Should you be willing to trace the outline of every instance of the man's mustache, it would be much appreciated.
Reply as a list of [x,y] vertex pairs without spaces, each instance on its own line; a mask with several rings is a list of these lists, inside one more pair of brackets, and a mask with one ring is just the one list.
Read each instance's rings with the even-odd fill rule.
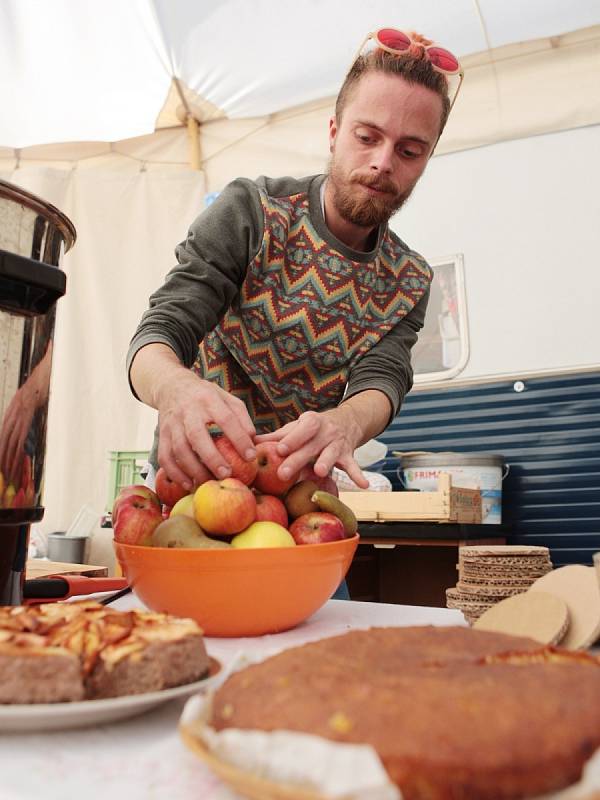
[[392,181],[379,178],[355,177],[352,182],[358,183],[366,187],[394,195],[398,195],[399,193],[398,189]]

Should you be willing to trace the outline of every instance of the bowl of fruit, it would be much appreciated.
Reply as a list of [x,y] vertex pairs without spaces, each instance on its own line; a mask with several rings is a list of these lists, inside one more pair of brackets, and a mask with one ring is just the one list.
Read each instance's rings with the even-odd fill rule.
[[115,500],[112,517],[117,559],[126,578],[142,602],[150,609],[196,619],[208,636],[256,636],[288,630],[311,616],[329,599],[346,575],[359,541],[354,513],[339,500],[333,479],[320,477],[308,469],[284,483],[275,475],[281,460],[272,441],[258,444],[256,462],[241,461],[225,437],[215,440],[232,467],[231,478],[207,480],[189,494],[158,470],[155,491],[143,486],[124,487]]

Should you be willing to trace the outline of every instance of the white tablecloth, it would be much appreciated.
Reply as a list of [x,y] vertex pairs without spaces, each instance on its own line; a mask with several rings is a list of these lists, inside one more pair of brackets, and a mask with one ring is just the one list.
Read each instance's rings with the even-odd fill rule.
[[[104,800],[120,798],[128,800],[233,800],[238,797],[229,790],[182,744],[177,731],[177,725],[185,700],[176,700],[130,720],[83,729],[37,733],[0,733],[0,800],[71,800]],[[461,612],[444,609],[332,600],[307,621],[293,630],[281,634],[245,639],[206,639],[208,653],[226,665],[239,651],[267,656],[288,647],[355,629],[373,626],[440,625],[465,625]],[[113,607],[124,609],[143,605],[130,595],[114,603]]]

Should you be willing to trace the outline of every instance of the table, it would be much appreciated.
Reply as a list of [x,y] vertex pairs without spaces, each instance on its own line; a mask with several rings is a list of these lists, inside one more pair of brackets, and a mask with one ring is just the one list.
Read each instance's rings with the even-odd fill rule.
[[458,548],[464,545],[505,544],[509,526],[418,522],[359,522],[360,543],[346,578],[352,598],[357,600],[438,607],[446,606],[445,589],[456,585],[457,579]]
[[[176,700],[131,720],[89,729],[32,734],[0,733],[0,795],[3,800],[56,800],[83,796],[87,800],[106,800],[111,797],[132,800],[236,800],[237,796],[226,787],[181,743],[176,726],[185,701]],[[446,609],[331,600],[309,619],[294,630],[275,635],[243,639],[206,638],[207,651],[225,665],[241,650],[250,654],[271,655],[287,647],[355,629],[379,625],[401,626],[426,624],[443,625],[466,625],[460,612]],[[134,596],[129,595],[114,603],[114,607],[124,610],[142,605]]]
[[28,560],[26,566],[26,579],[32,579],[45,577],[53,575],[81,575],[89,577],[106,577],[108,574],[108,567],[101,565],[77,564],[68,562],[55,562],[40,558]]

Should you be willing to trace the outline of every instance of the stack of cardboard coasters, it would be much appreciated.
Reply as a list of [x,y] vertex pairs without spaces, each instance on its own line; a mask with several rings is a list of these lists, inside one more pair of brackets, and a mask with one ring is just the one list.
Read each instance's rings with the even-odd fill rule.
[[447,589],[447,607],[461,610],[468,622],[472,624],[487,610],[504,599],[527,591],[536,580],[551,571],[553,567],[547,547],[539,546],[484,545],[459,547],[459,579],[456,587]]

